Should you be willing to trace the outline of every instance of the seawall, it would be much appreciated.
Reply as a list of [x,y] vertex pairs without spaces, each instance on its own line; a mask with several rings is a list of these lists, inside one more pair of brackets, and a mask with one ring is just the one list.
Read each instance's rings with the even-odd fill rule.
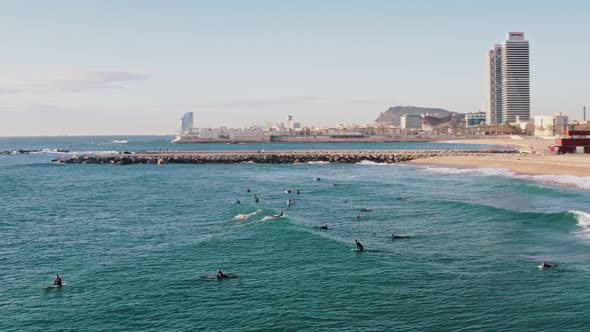
[[347,151],[333,150],[324,151],[313,150],[304,151],[202,151],[146,152],[132,153],[87,155],[77,156],[57,157],[53,162],[68,164],[114,164],[118,165],[137,164],[164,164],[168,163],[191,164],[213,164],[246,163],[287,164],[317,162],[346,163],[357,163],[365,161],[379,163],[395,163],[440,156],[457,156],[505,154],[519,153],[514,150],[487,150],[483,151],[467,150],[354,150]]

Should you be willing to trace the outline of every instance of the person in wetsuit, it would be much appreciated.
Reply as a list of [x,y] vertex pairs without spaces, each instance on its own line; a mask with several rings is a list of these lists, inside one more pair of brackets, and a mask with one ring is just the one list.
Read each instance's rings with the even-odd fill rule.
[[355,238],[354,242],[356,246],[359,251],[363,251],[364,249],[363,245],[358,241]]
[[392,234],[391,238],[394,239],[398,239],[409,238],[411,237],[407,235],[405,236],[401,236]]
[[61,287],[62,285],[62,280],[58,274],[55,275],[57,276],[55,276],[53,285]]
[[542,270],[543,269],[548,268],[552,268],[553,266],[544,262],[541,262],[540,266]]
[[329,230],[328,225],[325,225],[318,227],[323,230],[328,230],[328,228]]
[[217,279],[221,279],[227,277],[219,268],[216,273],[216,277]]

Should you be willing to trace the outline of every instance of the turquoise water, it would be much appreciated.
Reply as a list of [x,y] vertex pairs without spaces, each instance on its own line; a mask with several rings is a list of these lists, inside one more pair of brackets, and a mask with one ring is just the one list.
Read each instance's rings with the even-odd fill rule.
[[[0,155],[0,261],[3,282],[0,286],[0,330],[52,331],[213,330],[513,330],[587,330],[590,325],[590,255],[590,194],[587,178],[517,176],[504,171],[353,164],[260,165],[256,164],[211,165],[78,165],[72,166],[49,164],[52,154]],[[52,144],[31,138],[14,139],[2,138],[0,150],[30,146],[59,148],[66,144],[79,151],[121,150],[86,138],[60,138]],[[130,139],[125,149],[174,148],[159,138],[141,138],[136,144]],[[198,278],[203,275],[214,275],[217,268],[240,278],[217,281]],[[57,272],[66,284],[60,289],[46,287]],[[540,260],[559,265],[555,270],[538,270]],[[364,243],[365,252],[354,251],[354,238]],[[390,240],[391,233],[412,236],[408,239]],[[264,218],[284,210],[285,218]],[[288,189],[300,189],[301,195],[284,193]],[[324,232],[316,227],[327,223],[331,229]],[[255,192],[261,199],[256,205],[250,194]],[[291,197],[295,203],[287,208],[286,197]],[[416,148],[427,148],[433,145],[420,143]],[[207,145],[186,145],[192,149]],[[395,199],[407,195],[407,202]]]

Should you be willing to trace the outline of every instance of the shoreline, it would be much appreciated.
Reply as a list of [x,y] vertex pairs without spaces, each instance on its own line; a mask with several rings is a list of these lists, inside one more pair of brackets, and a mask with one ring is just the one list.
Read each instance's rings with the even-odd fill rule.
[[558,156],[521,154],[512,155],[502,154],[482,156],[439,156],[417,159],[405,162],[407,165],[417,165],[437,167],[456,168],[483,168],[506,169],[520,175],[565,175],[581,177],[590,177],[590,155],[556,155]]

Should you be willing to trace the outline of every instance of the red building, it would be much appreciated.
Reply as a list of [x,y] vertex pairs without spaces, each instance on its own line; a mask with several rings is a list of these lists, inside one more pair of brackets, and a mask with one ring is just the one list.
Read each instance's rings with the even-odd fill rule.
[[590,131],[563,131],[563,138],[555,138],[555,144],[550,147],[551,154],[579,153],[590,153]]

